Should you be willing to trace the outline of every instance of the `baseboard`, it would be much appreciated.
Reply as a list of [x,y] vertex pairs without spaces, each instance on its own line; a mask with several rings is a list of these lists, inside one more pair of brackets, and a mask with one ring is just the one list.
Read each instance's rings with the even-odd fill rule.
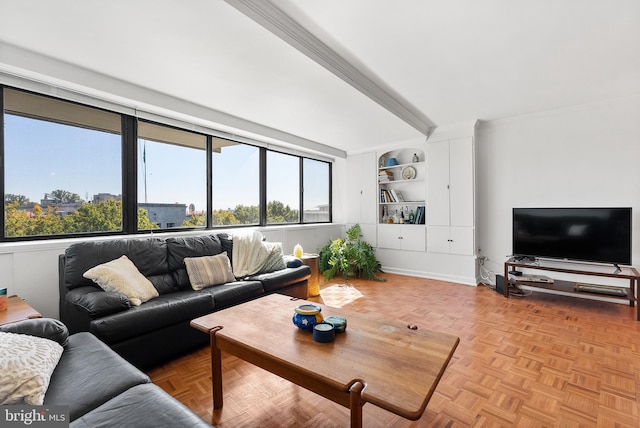
[[419,271],[403,269],[388,267],[383,266],[382,269],[384,272],[417,277],[438,280],[461,284],[473,286],[477,286],[477,281],[475,277],[466,277],[442,274],[430,272]]

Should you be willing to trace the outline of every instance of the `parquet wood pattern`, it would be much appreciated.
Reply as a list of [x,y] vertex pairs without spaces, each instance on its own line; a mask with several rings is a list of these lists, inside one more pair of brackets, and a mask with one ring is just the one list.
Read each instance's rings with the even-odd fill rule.
[[[422,418],[417,421],[407,421],[367,403],[363,409],[363,426],[368,427],[640,427],[640,322],[635,321],[635,307],[539,293],[523,298],[513,297],[507,298],[484,286],[474,287],[434,280],[390,274],[384,274],[388,282],[350,281],[348,287],[324,283],[319,297],[309,299],[358,312],[457,335],[462,339]],[[306,427],[323,428],[348,426],[349,416],[348,410],[239,359],[223,353],[224,407],[214,412],[211,406],[212,399],[209,348],[205,347],[193,353],[147,371],[154,382],[217,427]]]

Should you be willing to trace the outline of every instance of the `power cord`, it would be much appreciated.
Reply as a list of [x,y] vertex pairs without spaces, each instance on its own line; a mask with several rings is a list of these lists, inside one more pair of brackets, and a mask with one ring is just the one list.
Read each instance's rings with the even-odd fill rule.
[[[496,289],[495,279],[496,275],[493,271],[489,270],[485,267],[485,263],[488,257],[485,256],[479,256],[479,267],[481,283],[487,287],[495,291]],[[526,297],[532,294],[532,291],[523,290],[516,284],[509,282],[509,294],[515,297]]]
[[494,272],[487,269],[484,265],[487,258],[486,256],[479,256],[479,267],[481,283],[494,291],[496,289],[496,285],[494,280],[495,276]]

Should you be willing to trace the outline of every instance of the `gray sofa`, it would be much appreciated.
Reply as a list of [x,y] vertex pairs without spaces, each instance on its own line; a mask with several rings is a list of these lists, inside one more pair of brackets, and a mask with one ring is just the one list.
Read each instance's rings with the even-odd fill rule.
[[44,400],[44,406],[69,406],[70,428],[130,427],[143,428],[212,427],[185,406],[150,381],[149,377],[125,360],[90,333],[79,333],[69,336],[67,328],[59,321],[51,319],[33,319],[0,326],[0,331],[42,337],[59,342],[64,348],[61,357],[51,376]]
[[[281,293],[297,298],[307,298],[307,281],[311,274],[310,267],[303,265],[247,277],[228,283],[196,291],[192,289],[184,262],[184,257],[197,257],[220,254],[225,250],[233,263],[233,238],[224,232],[200,236],[159,238],[160,237],[89,241],[72,244],[59,258],[60,318],[72,333],[87,331],[92,333],[131,363],[140,368],[152,366],[208,343],[209,336],[190,327],[189,322],[194,318],[271,293]],[[149,279],[160,295],[138,306],[132,306],[126,296],[117,292],[105,292],[92,281],[83,277],[83,273],[95,266],[118,258],[125,254],[143,275]]]

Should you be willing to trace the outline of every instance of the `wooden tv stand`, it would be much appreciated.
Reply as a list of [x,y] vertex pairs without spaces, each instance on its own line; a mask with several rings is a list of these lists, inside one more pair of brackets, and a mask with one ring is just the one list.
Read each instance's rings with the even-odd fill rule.
[[[640,287],[640,274],[636,268],[632,266],[620,266],[620,272],[616,272],[615,266],[585,264],[579,267],[577,267],[566,262],[541,259],[537,259],[533,262],[520,260],[514,257],[510,257],[504,264],[504,296],[509,297],[509,284],[519,284],[534,288],[560,291],[562,295],[566,295],[578,297],[592,296],[596,296],[614,300],[627,301],[631,307],[635,306],[636,294],[636,287]],[[625,296],[618,296],[592,293],[575,290],[576,281],[559,280],[555,279],[552,283],[528,282],[518,282],[509,279],[509,272],[515,268],[519,268],[543,271],[559,272],[569,274],[612,278],[629,280],[629,287]],[[640,311],[637,311],[637,320],[640,321]]]

